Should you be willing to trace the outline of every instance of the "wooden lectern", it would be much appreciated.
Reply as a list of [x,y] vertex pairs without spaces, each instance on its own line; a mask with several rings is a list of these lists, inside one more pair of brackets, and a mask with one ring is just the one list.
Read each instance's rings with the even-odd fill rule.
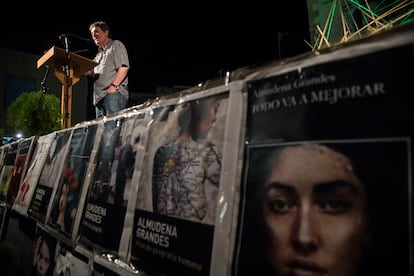
[[55,75],[62,85],[61,100],[61,113],[63,118],[62,121],[63,128],[67,128],[71,126],[72,93],[72,86],[77,83],[82,75],[100,63],[72,52],[67,52],[61,48],[54,46],[46,52],[37,62],[37,69],[44,65],[48,66],[55,69]]

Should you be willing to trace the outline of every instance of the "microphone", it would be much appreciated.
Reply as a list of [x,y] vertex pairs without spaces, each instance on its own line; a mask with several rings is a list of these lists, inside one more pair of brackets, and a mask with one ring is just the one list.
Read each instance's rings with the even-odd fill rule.
[[68,53],[69,53],[69,46],[70,40],[69,42],[68,36],[64,36],[62,37],[63,39],[63,43],[65,48],[65,52]]
[[88,38],[86,38],[73,34],[60,34],[59,37],[60,40],[64,40],[65,38],[70,37],[76,38],[76,39],[85,41],[89,43],[90,42],[92,42],[92,40]]

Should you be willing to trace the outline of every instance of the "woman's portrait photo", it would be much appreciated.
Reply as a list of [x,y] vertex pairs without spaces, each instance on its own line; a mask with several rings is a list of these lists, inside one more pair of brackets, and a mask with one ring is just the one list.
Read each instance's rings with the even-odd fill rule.
[[407,141],[402,140],[388,141],[377,141],[310,142],[253,148],[249,150],[244,207],[245,213],[236,267],[236,275],[324,275],[345,276],[368,275],[393,275],[397,266],[402,275],[409,275],[409,260],[413,256],[408,256],[412,230],[408,218],[410,211],[409,178],[409,149]]

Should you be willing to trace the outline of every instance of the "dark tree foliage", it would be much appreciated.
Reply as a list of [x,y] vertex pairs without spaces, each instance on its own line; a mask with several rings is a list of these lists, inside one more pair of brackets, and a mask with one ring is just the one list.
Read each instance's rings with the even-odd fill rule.
[[34,91],[32,92],[23,92],[7,109],[7,124],[13,127],[27,137],[35,135],[40,136],[47,134],[53,131],[62,129],[62,123],[61,125],[62,116],[60,112],[60,99],[54,95],[44,93],[41,91]]

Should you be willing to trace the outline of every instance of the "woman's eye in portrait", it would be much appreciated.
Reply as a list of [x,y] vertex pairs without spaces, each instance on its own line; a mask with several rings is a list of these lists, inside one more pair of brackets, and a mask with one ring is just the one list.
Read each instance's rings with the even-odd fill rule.
[[284,185],[277,183],[270,183],[267,188],[266,193],[266,202],[267,206],[273,213],[278,214],[284,214],[290,212],[294,208],[297,203],[297,198],[296,194],[293,189]]
[[269,199],[268,201],[269,209],[276,213],[285,213],[289,211],[290,207],[286,198],[280,197],[276,197],[278,198]]
[[317,204],[320,210],[325,213],[332,214],[340,214],[348,212],[351,208],[352,203],[351,200],[339,196],[331,195],[327,197],[323,197],[317,200]]
[[284,214],[290,212],[295,206],[295,202],[296,202],[293,196],[280,191],[274,190],[276,189],[270,189],[267,195],[267,203],[269,210],[276,214]]

